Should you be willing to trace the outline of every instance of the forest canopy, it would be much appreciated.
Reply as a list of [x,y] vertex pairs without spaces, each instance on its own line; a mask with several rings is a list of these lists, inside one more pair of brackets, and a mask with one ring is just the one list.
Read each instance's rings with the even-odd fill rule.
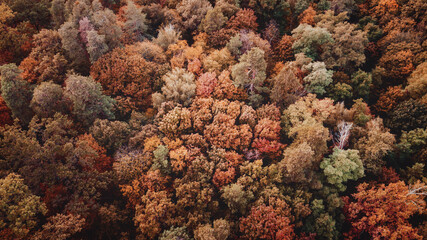
[[424,0],[0,0],[0,239],[9,240],[23,239],[38,240],[116,239],[207,240],[245,239],[250,240],[427,239],[426,197],[427,191],[427,4]]

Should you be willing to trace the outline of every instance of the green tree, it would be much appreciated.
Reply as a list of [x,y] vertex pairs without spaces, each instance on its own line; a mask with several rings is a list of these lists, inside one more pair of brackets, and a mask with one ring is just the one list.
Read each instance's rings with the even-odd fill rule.
[[82,123],[86,126],[90,126],[96,118],[114,118],[114,115],[112,111],[113,105],[115,102],[113,99],[107,96],[103,95],[101,84],[96,82],[90,77],[85,77],[77,75],[70,75],[65,82],[64,95],[65,98],[71,101],[72,105],[72,114]]
[[255,47],[248,51],[239,58],[239,63],[233,66],[231,71],[234,83],[237,86],[243,88],[249,87],[251,90],[255,87],[260,87],[263,83],[266,78],[266,70],[267,64],[264,58],[265,52],[259,48]]
[[23,179],[19,174],[12,173],[0,180],[0,229],[10,228],[18,238],[24,238],[33,229],[37,226],[39,219],[39,214],[45,215],[47,211],[45,204],[41,202],[40,197],[33,195],[29,189],[25,184]]
[[319,167],[324,170],[323,171],[327,178],[328,183],[332,184],[338,187],[339,191],[344,191],[346,188],[345,183],[349,180],[356,180],[364,176],[364,171],[363,164],[359,156],[358,150],[350,150],[352,149],[345,150],[335,147],[333,152],[328,158],[324,158]]
[[296,53],[303,53],[314,60],[318,59],[319,55],[318,50],[323,44],[328,43],[333,43],[334,41],[331,35],[326,28],[317,27],[313,27],[307,24],[301,24],[292,31],[292,38],[296,40],[293,43],[292,47]]
[[310,72],[303,80],[306,85],[306,89],[310,92],[315,93],[319,95],[322,95],[326,93],[325,89],[328,85],[332,83],[332,79],[333,71],[331,70],[327,70],[326,67],[325,63],[321,62],[313,62],[306,65],[304,65],[302,69]]
[[1,94],[8,107],[11,109],[13,117],[17,118],[24,124],[28,124],[33,116],[33,113],[30,107],[30,102],[32,98],[33,91],[33,87],[27,82],[23,80],[20,76],[21,72],[15,64],[8,64],[0,67],[1,79]]

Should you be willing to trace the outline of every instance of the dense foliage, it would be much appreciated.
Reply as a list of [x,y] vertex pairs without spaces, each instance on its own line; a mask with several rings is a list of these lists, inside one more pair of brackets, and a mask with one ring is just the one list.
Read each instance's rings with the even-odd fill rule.
[[425,196],[427,192],[427,1],[421,0],[124,0],[0,0],[0,239],[111,239],[214,240],[237,239],[427,239],[427,221]]

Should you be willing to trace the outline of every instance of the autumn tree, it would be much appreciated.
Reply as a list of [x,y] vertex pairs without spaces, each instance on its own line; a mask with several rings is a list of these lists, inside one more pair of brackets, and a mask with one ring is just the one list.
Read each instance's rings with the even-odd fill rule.
[[[63,24],[61,26],[58,31],[61,37],[62,42],[62,46],[66,51],[68,56],[72,61],[72,65],[79,71],[83,73],[87,73],[90,60],[93,62],[104,53],[117,47],[120,45],[120,38],[123,32],[118,23],[116,15],[109,8],[103,8],[100,2],[97,0],[91,4],[83,1],[76,1],[72,8],[73,9],[67,21]],[[91,32],[91,40],[89,43],[88,34],[91,31],[96,31],[96,34]],[[91,54],[91,59],[89,58]]]
[[30,2],[23,0],[17,0],[15,1],[2,1],[4,2],[8,2],[8,5],[15,14],[11,20],[13,24],[15,24],[26,21],[30,23],[38,29],[47,28],[50,21],[51,15],[49,9],[50,5],[50,1],[38,1],[34,2],[30,1]]
[[12,115],[11,111],[6,104],[2,97],[0,95],[0,126],[5,126],[3,125],[9,124],[9,125],[13,123]]
[[283,35],[279,42],[277,44],[274,48],[275,57],[279,60],[284,61],[289,61],[293,59],[293,57],[294,53],[292,48],[294,40],[291,36],[287,35]]
[[423,239],[418,233],[416,229],[412,227],[408,220],[412,215],[420,211],[425,207],[425,202],[423,199],[423,192],[425,192],[425,186],[417,184],[413,186],[408,186],[402,181],[386,185],[382,184],[378,186],[370,186],[366,183],[360,184],[357,188],[357,192],[350,197],[344,197],[345,204],[344,209],[347,221],[351,224],[351,230],[345,235],[350,239],[358,239],[363,232],[367,233],[371,238],[376,239],[388,238],[393,239],[400,239],[404,238],[411,239]]
[[253,10],[251,9],[240,9],[236,14],[229,19],[227,23],[227,27],[234,30],[242,30],[244,29],[249,30],[256,31],[258,27],[258,23],[256,22],[257,18]]
[[81,216],[77,216],[70,214],[66,215],[62,214],[57,214],[57,215],[50,217],[48,223],[44,224],[42,230],[35,233],[34,238],[35,240],[47,239],[52,240],[56,239],[60,240],[64,240],[68,238],[81,231],[83,226],[86,220],[80,217]]
[[[125,49],[117,48],[102,57],[91,66],[91,75],[93,79],[101,84],[106,93],[117,101],[117,106],[121,113],[127,115],[133,110],[143,111],[150,107],[151,103],[151,95],[156,79],[159,78],[163,71],[161,69],[165,59],[163,52],[158,46],[146,45],[141,43],[134,45],[128,45]],[[145,60],[145,57],[154,61]],[[157,58],[153,59],[154,55]]]
[[167,50],[170,44],[171,45],[177,43],[181,36],[181,32],[175,29],[176,28],[172,25],[170,24],[160,29],[159,30],[157,37],[157,38],[154,39],[153,42],[160,46],[165,50]]
[[328,43],[333,43],[334,41],[332,37],[330,32],[325,28],[317,27],[313,27],[309,25],[305,24],[301,24],[292,31],[292,38],[295,40],[292,46],[293,50],[297,53],[303,53],[314,60],[318,59],[319,55],[318,48],[322,46],[323,44]]
[[41,117],[51,117],[57,112],[66,113],[68,109],[66,105],[67,101],[64,98],[64,94],[62,89],[60,85],[50,82],[43,82],[34,89],[33,97],[31,101],[30,105],[34,112],[36,114]]
[[0,67],[1,79],[1,94],[6,104],[11,111],[12,112],[12,116],[17,118],[24,124],[28,124],[33,116],[33,113],[30,107],[29,107],[33,92],[33,87],[27,82],[22,79],[20,75],[22,71],[14,64],[8,64]]
[[223,15],[222,10],[220,7],[214,7],[207,12],[204,18],[201,22],[198,29],[202,30],[207,33],[211,33],[211,32],[219,30],[224,26],[228,19],[227,17]]
[[[0,6],[0,14],[3,16],[0,20],[0,27],[2,30],[0,33],[0,64],[14,63],[18,63],[24,59],[28,54],[31,50],[32,45],[31,40],[32,35],[36,33],[36,28],[27,21],[21,22],[17,22],[11,26],[6,23],[12,19],[13,19],[16,14],[8,5],[2,2]],[[22,3],[25,1],[19,1]]]
[[163,231],[161,235],[159,236],[159,240],[163,240],[176,239],[176,238],[181,239],[190,239],[189,235],[187,231],[186,227],[172,227],[168,229]]
[[123,145],[127,143],[131,130],[128,123],[120,121],[112,121],[105,119],[96,119],[93,124],[89,130],[91,134],[101,146],[105,147],[108,151],[113,152],[118,149]]
[[333,40],[325,43],[322,47],[323,52],[321,56],[322,60],[324,61],[328,68],[332,68],[336,67],[339,68],[352,69],[359,66],[365,62],[365,58],[364,51],[368,41],[365,31],[358,30],[356,25],[349,23],[345,21],[347,17],[342,13],[337,16],[330,16],[333,15],[332,11],[328,11],[323,15],[319,16],[320,20],[316,25],[316,27],[326,28],[329,32]]
[[235,85],[242,88],[248,88],[252,93],[253,89],[262,85],[266,77],[266,63],[264,57],[264,51],[258,48],[253,48],[240,57],[239,63],[232,67],[232,75]]
[[162,102],[167,101],[173,101],[177,103],[183,104],[184,106],[188,106],[192,102],[192,98],[195,94],[196,90],[195,75],[181,68],[175,68],[162,77],[165,84],[162,88],[162,92],[153,94],[153,105],[158,108]]
[[223,219],[217,219],[213,221],[213,227],[209,224],[203,225],[197,228],[195,231],[194,236],[195,234],[195,239],[202,240],[213,239],[217,240],[222,239],[227,239],[231,233],[230,224],[227,220]]
[[0,179],[0,194],[1,198],[0,203],[0,211],[2,218],[0,221],[0,229],[8,228],[12,230],[15,235],[19,238],[25,238],[29,232],[37,226],[39,214],[43,215],[47,213],[46,206],[40,201],[40,197],[32,194],[27,185],[24,184],[24,180],[19,174],[11,173],[4,178]]
[[109,97],[103,94],[101,85],[93,80],[91,77],[85,77],[77,75],[70,75],[65,82],[64,97],[69,100],[72,104],[72,114],[82,123],[87,126],[91,124],[96,118],[114,118],[114,115],[112,111],[113,105],[115,101]]
[[390,151],[393,150],[393,144],[395,143],[395,139],[394,135],[389,132],[383,125],[383,121],[379,117],[371,120],[366,123],[366,127],[367,133],[356,142],[355,147],[358,150],[366,172],[375,173],[380,172],[385,163],[382,158]]
[[415,129],[416,128],[426,126],[427,122],[427,107],[423,104],[415,100],[411,99],[406,101],[401,102],[393,111],[389,112],[389,116],[386,122],[385,122],[387,126],[391,128],[394,132],[399,133],[399,131],[404,130],[406,131]]
[[388,87],[386,92],[385,92],[381,95],[380,96],[377,102],[374,106],[376,111],[383,113],[389,113],[402,101],[408,98],[408,93],[405,89],[404,91],[401,86],[395,86],[393,87]]
[[207,13],[208,11],[212,9],[212,5],[208,1],[204,0],[186,0],[184,1],[183,1],[178,4],[176,9],[178,13],[182,16],[183,20],[183,24],[185,28],[186,29],[191,32],[192,31],[196,29],[197,27],[201,22]]
[[293,228],[288,217],[287,216],[283,216],[276,212],[273,208],[269,206],[261,205],[262,206],[253,207],[249,215],[245,218],[241,218],[239,226],[244,238],[247,239],[293,239],[295,236]]
[[19,67],[23,71],[22,75],[23,79],[31,83],[38,83],[48,81],[52,81],[59,84],[62,84],[65,78],[65,74],[68,68],[68,62],[64,56],[62,48],[60,34],[56,31],[43,29],[38,33],[33,36],[33,43],[35,46],[27,58],[22,61]]
[[410,50],[408,51],[402,51],[395,53],[388,54],[384,54],[380,59],[378,65],[380,71],[381,71],[382,75],[387,81],[384,83],[387,85],[391,85],[394,83],[400,83],[407,77],[411,74],[414,69],[413,60],[413,54]]
[[427,102],[427,96],[426,98],[427,90],[427,64],[425,63],[421,63],[421,64],[417,66],[417,67],[407,79],[408,83],[408,84],[405,89],[408,91],[411,96],[412,97],[416,99],[421,98],[422,98],[424,102]]
[[221,189],[222,194],[221,195],[228,207],[232,212],[236,212],[245,213],[250,201],[254,198],[253,193],[249,191],[245,191],[244,187],[240,184],[233,183],[233,184],[228,185]]
[[132,0],[128,0],[130,1],[127,1],[127,5],[125,8],[124,12],[124,16],[126,20],[124,21],[123,28],[124,34],[126,39],[130,42],[142,41],[145,38],[146,32],[148,28],[146,18],[146,14],[141,12],[143,10],[140,8],[138,8]]
[[281,107],[287,106],[287,105],[291,104],[297,100],[299,96],[299,94],[303,92],[303,86],[300,81],[295,74],[296,70],[293,64],[287,63],[273,79],[273,84],[272,89],[270,94],[270,98]]

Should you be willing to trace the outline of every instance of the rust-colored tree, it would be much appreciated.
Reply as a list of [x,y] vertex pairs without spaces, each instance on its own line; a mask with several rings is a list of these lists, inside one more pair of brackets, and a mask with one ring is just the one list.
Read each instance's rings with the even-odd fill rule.
[[362,234],[367,234],[366,238],[375,239],[422,239],[415,228],[407,220],[414,214],[423,210],[426,204],[422,197],[425,195],[426,186],[418,184],[412,186],[408,186],[402,181],[386,185],[382,184],[378,186],[370,186],[366,183],[360,184],[357,188],[357,193],[353,194],[352,198],[348,197],[343,198],[345,203],[344,210],[347,221],[351,224],[351,228],[349,232],[344,235],[349,239],[361,239]]
[[260,205],[262,206],[254,207],[252,208],[250,213],[247,217],[241,218],[239,226],[241,231],[243,235],[243,239],[270,239],[274,240],[278,239],[287,240],[294,239],[295,236],[293,228],[288,217],[276,212],[274,208],[270,206]]

